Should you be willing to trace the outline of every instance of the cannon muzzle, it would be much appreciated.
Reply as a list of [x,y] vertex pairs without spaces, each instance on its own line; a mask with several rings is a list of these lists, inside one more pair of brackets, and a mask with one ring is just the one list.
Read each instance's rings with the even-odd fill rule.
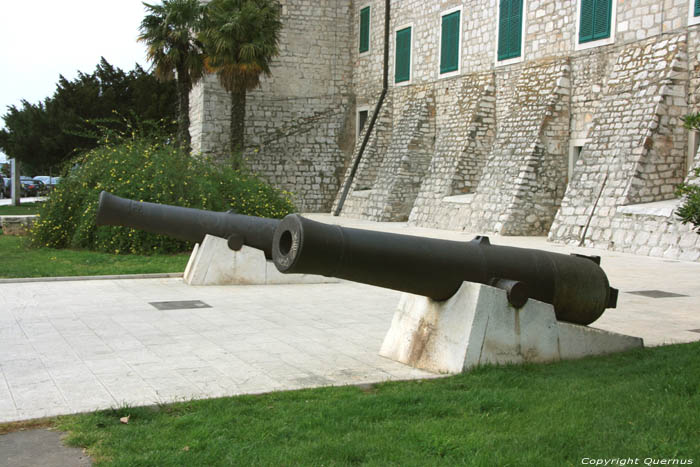
[[271,256],[271,248],[273,235],[279,220],[236,214],[228,212],[214,212],[196,209],[145,202],[141,202],[119,197],[104,191],[100,194],[96,225],[113,225],[130,227],[168,236],[182,240],[201,243],[207,234],[227,239],[232,249],[239,249],[243,244],[263,251],[269,260]]
[[491,245],[487,237],[477,237],[468,243],[348,228],[316,222],[291,213],[282,220],[275,231],[272,246],[272,256],[277,269],[284,273],[306,273],[319,274],[426,296],[439,301],[446,300],[456,293],[464,281],[504,287],[522,305],[522,295],[553,305],[558,320],[581,324],[591,324],[608,308],[616,306],[617,290],[610,287],[607,277],[597,263],[598,258],[565,255],[538,250]]

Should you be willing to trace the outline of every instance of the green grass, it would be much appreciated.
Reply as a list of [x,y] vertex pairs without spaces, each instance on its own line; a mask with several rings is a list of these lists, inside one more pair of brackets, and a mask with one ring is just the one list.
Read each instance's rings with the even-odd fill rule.
[[56,249],[48,248],[27,248],[25,244],[27,240],[23,237],[0,235],[0,278],[20,278],[129,274],[164,273],[183,272],[190,254],[141,256],[137,255],[118,255],[81,250]]
[[17,206],[0,206],[0,215],[27,215],[38,214],[39,210],[43,205],[43,203],[27,203]]
[[[700,459],[700,343],[639,350],[619,355],[553,364],[481,368],[466,374],[435,380],[385,383],[369,388],[350,387],[326,388],[189,402],[157,407],[123,408],[57,419],[58,428],[69,431],[68,444],[85,447],[100,465],[130,466],[301,465],[493,465],[504,466],[581,465],[583,458],[640,458],[639,466],[647,459]],[[119,417],[130,415],[129,424],[119,423]]]

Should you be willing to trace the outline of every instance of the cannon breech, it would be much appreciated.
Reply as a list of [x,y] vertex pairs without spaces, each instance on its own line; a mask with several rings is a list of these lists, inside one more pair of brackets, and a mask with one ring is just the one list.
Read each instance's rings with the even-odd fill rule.
[[272,256],[276,266],[282,273],[309,273],[344,279],[425,296],[440,301],[446,300],[456,293],[464,281],[505,287],[516,295],[523,295],[553,305],[558,320],[581,324],[589,324],[597,319],[606,308],[615,307],[618,291],[610,286],[606,275],[596,261],[600,259],[554,253],[539,250],[492,245],[486,237],[477,237],[468,243],[342,227],[316,222],[293,214],[285,217],[275,231],[272,246]]

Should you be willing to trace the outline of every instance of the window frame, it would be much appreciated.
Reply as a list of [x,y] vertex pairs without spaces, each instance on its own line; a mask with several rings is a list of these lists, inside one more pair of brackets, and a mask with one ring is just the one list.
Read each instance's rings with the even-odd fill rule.
[[611,0],[610,37],[585,42],[581,43],[580,40],[581,14],[581,9],[583,0],[577,0],[576,31],[574,38],[576,51],[609,45],[614,43],[617,29],[617,0]]
[[[460,75],[462,70],[462,46],[464,35],[463,27],[464,23],[463,18],[463,6],[459,4],[459,6],[442,11],[440,13],[438,25],[438,40],[439,38],[438,49],[439,53],[437,71],[438,79],[448,78]],[[456,12],[459,12],[459,24],[458,26],[459,36],[457,44],[457,69],[449,72],[442,73],[440,69],[442,61],[442,46],[443,32],[442,28],[443,18]]]
[[689,5],[688,16],[688,26],[692,26],[695,25],[700,24],[700,12],[696,13],[696,0],[688,0]]
[[[395,27],[392,36],[394,53],[393,56],[393,86],[406,86],[412,84],[413,80],[414,36],[415,38],[413,23],[407,23]],[[408,80],[399,82],[396,81],[396,75],[397,43],[397,33],[410,28],[409,60],[409,76]]]
[[366,125],[369,124],[370,118],[370,109],[369,105],[358,105],[356,108],[356,142],[359,141],[360,135],[362,130],[360,127],[360,114],[367,111],[367,119],[365,123]]
[[528,0],[523,0],[522,13],[521,36],[521,51],[520,56],[503,60],[499,60],[498,53],[500,38],[500,1],[497,1],[496,10],[496,18],[497,20],[495,24],[496,30],[496,38],[494,54],[494,62],[496,67],[505,66],[525,61],[525,49],[526,41],[525,41],[527,29]]
[[[371,52],[372,47],[371,42],[372,11],[372,3],[367,3],[362,5],[361,5],[358,11],[358,45],[357,49],[359,58],[360,57],[368,56]],[[367,51],[361,51],[362,39],[362,12],[366,9],[368,9],[367,39]]]

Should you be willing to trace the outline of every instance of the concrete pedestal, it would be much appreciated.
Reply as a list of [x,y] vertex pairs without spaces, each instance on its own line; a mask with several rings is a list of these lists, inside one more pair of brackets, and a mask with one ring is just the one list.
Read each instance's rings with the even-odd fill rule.
[[421,369],[441,373],[458,373],[478,365],[529,362],[546,362],[612,353],[642,347],[642,339],[569,323],[557,321],[551,305],[530,299],[522,308],[516,309],[508,303],[505,292],[499,289],[479,284],[465,282],[456,294],[445,302],[438,302],[426,297],[407,294],[402,295],[390,329],[382,344],[380,355]]
[[233,251],[228,248],[227,240],[207,234],[201,244],[196,244],[191,255],[184,273],[184,281],[189,285],[248,285],[334,283],[337,279],[317,275],[297,274],[283,274],[278,271],[272,261],[267,261],[262,251],[245,246],[238,251]]

